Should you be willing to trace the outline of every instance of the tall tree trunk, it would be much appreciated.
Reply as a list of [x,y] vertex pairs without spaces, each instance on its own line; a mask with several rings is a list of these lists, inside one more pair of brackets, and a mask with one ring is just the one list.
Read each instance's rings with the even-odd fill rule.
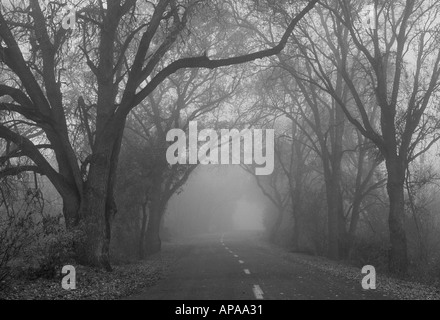
[[283,217],[283,211],[282,209],[278,209],[277,212],[278,213],[275,221],[271,229],[269,239],[272,242],[276,242],[276,238],[278,234],[280,227],[282,223]]
[[[305,161],[303,151],[304,151],[303,147],[299,141],[295,140],[293,142],[294,144],[293,149],[295,153],[296,163],[294,177],[295,175],[295,181],[293,189],[293,193],[291,193],[294,223],[294,228],[292,238],[292,246],[295,251],[300,251],[300,239],[303,221],[303,190],[304,186],[305,166]],[[293,122],[292,132],[294,136],[298,130],[297,123]]]
[[111,225],[117,210],[114,194],[114,189],[116,178],[116,171],[122,135],[122,129],[126,122],[122,122],[120,128],[106,128],[99,140],[96,140],[95,147],[91,161],[88,177],[85,188],[84,200],[82,204],[81,212],[82,222],[86,237],[81,259],[85,264],[98,267],[102,267],[108,271],[112,270],[110,262],[110,256],[109,252],[111,236]]
[[117,170],[119,157],[122,141],[123,133],[123,129],[125,126],[125,120],[121,122],[121,126],[114,140],[110,159],[109,174],[107,190],[107,194],[105,210],[105,240],[103,245],[102,260],[105,269],[110,270],[112,269],[110,263],[110,250],[111,234],[112,226],[114,218],[117,213],[117,208],[115,196],[115,190],[117,175]]
[[86,238],[81,259],[82,263],[97,267],[104,267],[108,270],[108,261],[103,261],[107,256],[102,254],[106,248],[105,243],[107,236],[106,212],[108,177],[108,170],[105,164],[108,159],[102,158],[100,164],[96,163],[92,164],[85,190],[85,201],[83,205],[82,212],[83,217],[82,222]]
[[301,232],[301,227],[300,216],[297,212],[294,216],[294,228],[292,238],[292,246],[294,251],[300,251],[301,249],[299,244]]
[[402,274],[406,273],[408,265],[407,248],[407,242],[405,228],[405,216],[404,193],[405,169],[405,164],[400,160],[393,157],[386,160],[388,175],[387,189],[390,203],[389,216],[390,246],[391,244],[389,255],[389,268],[391,272],[398,274]]
[[162,211],[160,204],[156,203],[150,207],[149,217],[147,231],[145,245],[145,255],[151,255],[161,251],[160,228],[162,217]]
[[302,158],[298,157],[297,161],[301,161],[301,164],[298,164],[296,173],[295,174],[296,178],[294,190],[293,194],[291,194],[292,203],[293,211],[292,213],[294,221],[294,226],[292,238],[292,244],[293,250],[297,251],[301,250],[300,240],[301,236],[301,232],[303,228],[303,207],[302,203],[303,199],[302,200],[303,194],[303,171]]
[[343,214],[342,195],[339,183],[339,179],[333,175],[328,179],[326,179],[327,211],[328,209],[328,255],[330,259],[338,260],[346,256],[346,251],[347,234],[345,224],[345,219]]
[[341,252],[340,243],[341,245],[340,237],[341,227],[340,218],[342,206],[342,203],[338,203],[342,200],[340,186],[340,176],[338,173],[338,168],[334,162],[332,166],[330,166],[330,159],[324,156],[323,158],[324,162],[324,176],[326,192],[327,214],[328,218],[327,222],[328,236],[328,258],[339,261]]
[[359,195],[355,195],[353,205],[351,216],[350,224],[348,233],[347,244],[347,257],[350,257],[354,246],[356,234],[357,227],[360,219],[360,211],[362,199]]
[[[353,197],[352,209],[350,223],[347,238],[347,257],[351,257],[352,252],[354,245],[358,223],[360,219],[360,214],[361,206],[363,199],[363,195],[364,189],[362,179],[364,171],[364,162],[366,151],[363,147],[361,147],[358,155],[357,168],[354,196]],[[358,144],[360,145],[364,144],[364,142],[361,135],[358,132]],[[369,180],[371,176],[374,169],[372,169],[369,174],[366,178],[365,182]]]
[[139,240],[139,246],[138,250],[139,254],[139,259],[144,259],[145,257],[145,250],[146,232],[148,220],[147,205],[146,201],[145,203],[142,204],[142,222],[140,235]]
[[163,167],[159,165],[155,171],[152,176],[152,189],[150,202],[149,209],[149,218],[148,222],[146,238],[145,247],[145,254],[150,255],[159,252],[161,249],[160,228],[162,217],[163,212],[165,209],[163,202]]
[[336,201],[338,197],[336,190],[329,186],[326,187],[328,214],[328,256],[330,259],[337,260],[339,259],[339,228],[338,215]]
[[339,255],[339,259],[346,259],[348,256],[348,252],[349,244],[348,246],[349,239],[346,226],[346,220],[344,214],[342,195],[342,192],[339,188],[338,194],[339,198],[337,202],[337,211],[338,217],[337,215],[338,223],[338,237]]

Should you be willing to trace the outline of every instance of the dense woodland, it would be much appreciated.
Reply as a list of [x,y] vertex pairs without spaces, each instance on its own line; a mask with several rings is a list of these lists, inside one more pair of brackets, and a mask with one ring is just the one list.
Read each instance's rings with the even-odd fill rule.
[[[260,0],[231,1],[203,0],[68,0],[50,1],[4,0],[0,6],[0,278],[6,279],[19,269],[37,276],[55,276],[67,262],[111,270],[116,261],[143,259],[160,251],[162,240],[195,233],[190,224],[205,232],[229,230],[235,205],[243,197],[264,206],[264,224],[269,241],[296,251],[351,262],[360,266],[369,264],[396,275],[419,274],[440,277],[440,221],[438,143],[440,136],[440,0],[374,0],[371,4],[356,0],[288,1]],[[252,165],[235,166],[242,183],[231,178],[198,180],[200,185],[185,193],[189,181],[203,170],[200,165],[171,165],[166,161],[167,132],[174,128],[188,130],[189,121],[197,121],[199,128],[228,129],[275,129],[275,170],[271,176],[256,176]],[[76,28],[63,28],[63,21],[73,7],[76,12]],[[163,222],[169,210],[178,218]],[[211,170],[229,170],[212,166]]]

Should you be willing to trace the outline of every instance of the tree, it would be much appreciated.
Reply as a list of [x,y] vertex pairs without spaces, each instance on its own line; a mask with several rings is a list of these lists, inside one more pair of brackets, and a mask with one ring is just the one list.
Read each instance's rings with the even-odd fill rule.
[[281,168],[288,180],[289,192],[294,226],[293,233],[292,245],[295,250],[301,251],[302,247],[300,241],[304,226],[305,203],[304,199],[305,195],[306,185],[310,177],[310,171],[307,167],[311,157],[311,150],[306,143],[307,137],[298,126],[296,121],[292,121],[292,125],[286,133],[279,137],[275,146],[275,152]]
[[[377,29],[364,30],[357,22],[358,13],[364,4],[358,1],[326,1],[314,17],[323,24],[321,28],[311,28],[301,27],[301,35],[295,38],[300,50],[300,58],[313,69],[313,79],[307,74],[300,74],[303,80],[330,94],[342,110],[347,118],[359,131],[362,135],[374,143],[385,161],[387,172],[387,190],[389,198],[389,228],[390,238],[389,267],[393,273],[406,273],[408,264],[405,225],[404,186],[406,171],[410,162],[430,148],[439,138],[436,133],[438,122],[433,105],[437,104],[437,96],[440,72],[440,51],[437,47],[439,22],[436,18],[440,2],[412,1],[375,1],[375,16]],[[379,105],[380,121],[376,125],[368,111],[375,104]],[[344,87],[348,88],[348,100],[338,92],[338,78],[342,78]],[[420,146],[421,140],[429,140],[425,148]],[[306,24],[315,25],[309,19]]]

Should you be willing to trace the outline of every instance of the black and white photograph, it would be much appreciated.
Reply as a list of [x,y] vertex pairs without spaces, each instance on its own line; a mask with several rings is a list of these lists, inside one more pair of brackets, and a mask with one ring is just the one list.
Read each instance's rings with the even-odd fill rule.
[[158,319],[186,319],[242,317],[281,319],[275,312],[292,312],[294,300],[440,300],[440,0],[0,0],[0,305],[9,300],[98,300],[141,301],[139,306]]

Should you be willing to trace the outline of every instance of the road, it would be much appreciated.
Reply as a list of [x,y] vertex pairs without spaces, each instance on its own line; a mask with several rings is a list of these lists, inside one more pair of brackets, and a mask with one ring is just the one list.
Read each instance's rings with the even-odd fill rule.
[[281,250],[274,250],[269,246],[264,244],[252,233],[213,235],[197,238],[179,248],[179,258],[171,267],[168,274],[154,286],[147,288],[142,292],[126,299],[153,300],[297,300],[330,299],[357,300],[388,299],[376,291],[367,291],[363,290],[359,281],[334,276],[300,262],[293,253],[280,254]]

